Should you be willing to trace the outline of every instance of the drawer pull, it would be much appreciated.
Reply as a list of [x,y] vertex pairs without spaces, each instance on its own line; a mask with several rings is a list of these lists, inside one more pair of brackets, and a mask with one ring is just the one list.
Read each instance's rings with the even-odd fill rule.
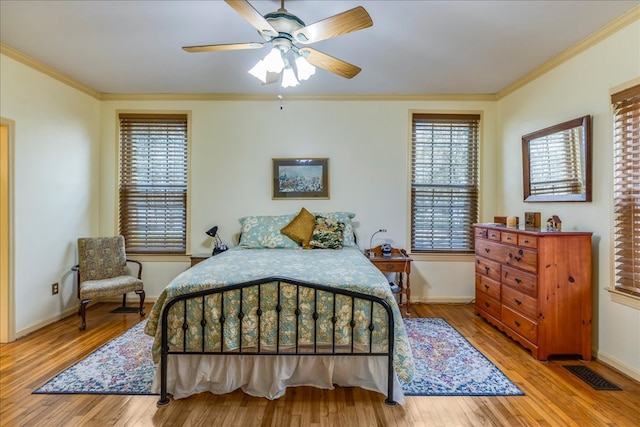
[[386,268],[389,270],[393,269],[393,265],[392,264],[388,264],[387,263]]
[[518,284],[519,284],[523,281],[519,278],[515,278],[514,281]]
[[570,275],[568,279],[570,283],[574,283],[575,281],[575,279],[571,276]]
[[530,240],[526,239],[525,238],[524,243],[528,244],[530,242],[528,241]]
[[514,324],[518,327],[522,326],[521,325],[521,323],[517,321],[514,321]]
[[522,256],[523,256],[524,252],[523,253],[523,249],[519,249],[518,252],[519,255]]
[[485,284],[484,285],[485,289],[487,290],[491,287],[489,285]]
[[513,259],[514,257],[515,261],[519,262],[521,259],[521,257],[519,256],[514,256]]
[[486,307],[490,307],[490,304],[489,303],[485,301],[484,303]]
[[486,274],[488,274],[490,270],[490,267],[486,266],[484,267],[485,269]]
[[489,253],[490,251],[490,247],[489,249],[488,247],[484,249],[486,253]]
[[523,302],[517,299],[514,299],[514,300],[517,305],[521,305],[522,303]]
[[512,240],[511,237],[507,237],[506,240],[511,241]]

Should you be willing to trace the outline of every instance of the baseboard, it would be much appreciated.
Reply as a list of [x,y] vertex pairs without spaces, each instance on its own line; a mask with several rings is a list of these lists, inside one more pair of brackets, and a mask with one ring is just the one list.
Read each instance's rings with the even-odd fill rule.
[[416,298],[412,296],[411,303],[437,304],[467,304],[471,303],[475,300],[475,296],[465,297],[430,297]]
[[17,331],[15,335],[16,340],[24,337],[33,332],[58,321],[69,316],[70,315],[78,313],[78,307],[74,307],[66,310],[62,312],[50,317],[27,328]]
[[601,352],[598,352],[597,359],[598,361],[607,366],[631,378],[636,381],[640,382],[640,372],[639,370],[620,361]]
[[[79,304],[73,307],[39,322],[27,328],[15,332],[15,340],[22,338],[31,333],[74,314],[78,314]],[[98,302],[116,302],[120,304],[122,303],[122,297],[107,298],[103,298],[89,303],[88,307]],[[134,306],[139,304],[139,299],[135,296],[127,299],[127,306]],[[149,298],[145,298],[145,304],[154,304],[158,297],[151,297]]]

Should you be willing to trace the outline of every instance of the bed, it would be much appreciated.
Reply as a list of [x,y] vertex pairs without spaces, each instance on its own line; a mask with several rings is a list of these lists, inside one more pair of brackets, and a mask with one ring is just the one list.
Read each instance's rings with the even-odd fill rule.
[[[289,386],[311,386],[330,389],[335,386],[360,387],[386,394],[386,404],[404,403],[401,381],[409,382],[413,375],[413,359],[399,309],[385,276],[370,263],[354,243],[350,220],[354,214],[322,214],[343,220],[334,222],[343,224],[340,248],[306,250],[297,242],[279,235],[282,228],[296,218],[294,214],[272,217],[241,217],[242,233],[239,246],[201,262],[179,275],[164,289],[151,310],[145,332],[154,337],[153,360],[158,365],[151,390],[161,395],[158,405],[168,404],[170,395],[178,399],[206,391],[221,395],[241,388],[247,394],[274,399],[281,397]],[[274,223],[264,227],[265,218]],[[252,239],[254,233],[259,239],[258,245]],[[260,224],[259,231],[253,233],[256,224]]]

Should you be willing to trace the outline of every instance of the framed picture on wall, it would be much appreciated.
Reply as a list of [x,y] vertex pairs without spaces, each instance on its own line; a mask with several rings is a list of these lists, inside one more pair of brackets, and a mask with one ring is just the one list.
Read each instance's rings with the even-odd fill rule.
[[329,199],[329,183],[328,158],[274,158],[272,161],[272,199]]

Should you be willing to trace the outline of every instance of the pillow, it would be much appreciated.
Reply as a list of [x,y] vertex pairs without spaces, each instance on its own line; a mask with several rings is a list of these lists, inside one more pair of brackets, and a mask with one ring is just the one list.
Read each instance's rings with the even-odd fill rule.
[[328,213],[315,213],[316,216],[321,216],[325,218],[329,219],[333,221],[342,222],[345,227],[343,233],[343,246],[347,247],[356,246],[356,244],[353,227],[352,220],[355,216],[355,213],[345,212],[330,212]]
[[288,215],[270,216],[253,216],[243,217],[239,219],[241,226],[241,233],[239,247],[256,249],[267,248],[283,248],[292,249],[299,248],[298,244],[285,235],[281,233],[281,229],[291,222],[295,215],[289,213]]
[[300,211],[285,227],[281,229],[281,232],[303,247],[308,248],[314,230],[316,217],[303,207]]
[[343,233],[345,228],[345,224],[341,222],[335,221],[319,215],[317,215],[315,219],[315,225],[310,243],[309,244],[311,247],[323,249],[342,249],[343,245]]

